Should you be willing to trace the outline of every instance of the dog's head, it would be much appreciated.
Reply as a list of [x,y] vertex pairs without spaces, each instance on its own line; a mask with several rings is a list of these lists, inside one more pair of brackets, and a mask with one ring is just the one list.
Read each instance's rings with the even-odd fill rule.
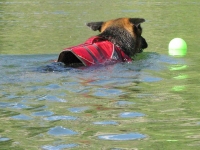
[[134,56],[137,53],[139,53],[143,51],[143,49],[147,48],[148,45],[145,39],[141,36],[142,32],[141,23],[145,22],[146,21],[142,18],[118,18],[120,19],[111,20],[104,22],[93,22],[87,23],[87,27],[88,25],[92,30],[97,31],[98,29],[101,33],[100,32],[99,36],[106,39],[119,46],[126,54],[130,56]]

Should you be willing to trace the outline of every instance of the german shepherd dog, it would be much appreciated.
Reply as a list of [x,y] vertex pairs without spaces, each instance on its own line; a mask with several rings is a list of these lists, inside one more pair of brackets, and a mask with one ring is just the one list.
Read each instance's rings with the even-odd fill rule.
[[141,36],[142,32],[141,23],[145,22],[145,20],[141,18],[120,18],[118,19],[112,20],[104,22],[93,22],[87,23],[87,27],[88,26],[93,30],[95,31],[98,30],[101,32],[98,36],[108,40],[114,44],[118,45],[128,56],[133,56],[137,53],[139,53],[148,46],[146,40]]
[[[96,40],[98,42],[103,41],[104,46],[100,45],[98,48],[98,44],[95,45],[96,49],[92,51],[92,48],[85,47],[89,43],[86,40],[86,45],[84,45],[85,43],[78,46],[84,46],[85,48],[80,50],[77,53],[77,46],[64,49],[61,53],[58,59],[58,62],[64,62],[67,66],[71,63],[81,63],[85,66],[89,66],[98,62],[98,58],[94,58],[96,57],[102,57],[104,52],[100,52],[103,48],[101,47],[105,47],[105,41],[108,41],[113,44],[115,48],[112,47],[112,49],[119,49],[124,52],[122,53],[124,54],[126,59],[122,58],[124,57],[124,56],[119,56],[121,52],[117,51],[118,55],[117,58],[121,58],[123,59],[119,59],[122,61],[126,61],[126,60],[134,56],[138,53],[141,53],[144,49],[148,47],[148,45],[145,39],[141,36],[142,34],[142,30],[141,23],[145,22],[145,19],[141,18],[120,18],[112,20],[111,20],[104,22],[103,21],[99,22],[92,22],[85,24],[93,30],[96,31],[98,30],[101,33],[94,38],[90,44],[94,44]],[[87,58],[86,54],[84,54],[84,50],[85,51],[91,55],[87,56],[92,58]],[[91,64],[83,61],[87,60],[91,62]],[[98,56],[97,56],[96,52],[92,52],[98,50]],[[107,47],[104,51],[109,51]],[[108,56],[112,59],[114,57],[112,56]],[[107,55],[105,59],[108,59]],[[101,58],[100,62],[102,62],[102,58]],[[83,57],[82,54],[85,55]],[[95,39],[97,38],[98,40]],[[113,56],[113,51],[112,54]]]

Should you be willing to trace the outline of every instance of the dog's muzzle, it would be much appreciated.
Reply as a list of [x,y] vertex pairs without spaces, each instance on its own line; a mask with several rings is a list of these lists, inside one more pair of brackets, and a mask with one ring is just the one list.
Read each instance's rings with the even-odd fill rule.
[[148,47],[148,45],[145,39],[141,36],[141,45],[138,51],[138,53],[142,53],[144,51],[142,50]]

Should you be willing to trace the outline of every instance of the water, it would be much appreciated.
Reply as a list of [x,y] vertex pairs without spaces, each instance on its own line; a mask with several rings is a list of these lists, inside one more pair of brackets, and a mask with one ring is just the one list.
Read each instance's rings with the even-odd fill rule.
[[51,116],[43,119],[46,120],[53,121],[62,120],[76,120],[77,118],[78,117],[68,116]]
[[1,136],[0,141],[0,142],[4,142],[9,140],[11,139],[7,138],[3,137],[3,139]]
[[53,128],[51,128],[48,132],[48,134],[56,136],[64,136],[78,134],[78,133],[72,130],[65,128],[61,126],[57,126]]
[[49,111],[38,111],[40,112],[36,112],[32,113],[32,116],[50,116],[54,114],[53,112]]
[[125,106],[131,105],[134,104],[133,102],[123,101],[124,100],[116,102],[116,105],[124,107]]
[[83,112],[89,108],[86,107],[75,107],[67,109],[71,112],[75,113],[79,113]]
[[[199,38],[200,33],[199,26],[200,3],[196,0],[192,1],[181,0],[175,1],[159,1],[155,0],[142,2],[125,0],[107,1],[93,1],[89,0],[81,1],[47,0],[23,1],[0,1],[0,31],[1,35],[0,42],[0,149],[59,149],[142,149],[169,149],[198,150],[200,146],[199,138],[200,132],[199,103],[199,63]],[[81,43],[91,36],[99,33],[90,30],[85,26],[85,22],[107,20],[120,17],[144,17],[147,21],[141,25],[144,30],[143,35],[150,46],[143,53],[138,55],[132,63],[122,63],[111,65],[77,69],[65,67],[62,63],[54,63],[63,48]],[[168,55],[168,42],[175,37],[182,37],[188,43],[188,52],[186,56],[177,58]]]
[[12,116],[12,118],[20,120],[31,120],[32,118],[31,117],[26,115],[21,114],[19,115]]
[[117,134],[103,135],[98,136],[99,139],[108,140],[114,140],[121,141],[122,140],[123,141],[132,140],[144,138],[147,136],[141,134],[135,133],[128,133],[126,134]]
[[69,148],[73,148],[79,146],[76,144],[62,144],[64,145],[60,145],[54,146],[48,145],[42,146],[42,150],[60,150]]
[[100,125],[118,125],[118,123],[114,121],[100,121],[98,122],[93,122],[93,124]]
[[144,116],[144,114],[136,112],[124,112],[120,114],[119,117],[125,118],[129,118],[140,117]]

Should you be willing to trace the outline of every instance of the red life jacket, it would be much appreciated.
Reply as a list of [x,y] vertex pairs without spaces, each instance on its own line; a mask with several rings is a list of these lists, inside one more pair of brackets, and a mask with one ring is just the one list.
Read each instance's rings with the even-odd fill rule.
[[65,63],[66,65],[68,64],[77,63],[81,63],[85,66],[89,66],[97,64],[104,64],[110,61],[111,62],[129,62],[133,60],[128,56],[117,46],[109,41],[97,36],[89,38],[85,43],[84,43],[77,46],[69,47],[70,48],[65,48],[60,54],[57,61]]

